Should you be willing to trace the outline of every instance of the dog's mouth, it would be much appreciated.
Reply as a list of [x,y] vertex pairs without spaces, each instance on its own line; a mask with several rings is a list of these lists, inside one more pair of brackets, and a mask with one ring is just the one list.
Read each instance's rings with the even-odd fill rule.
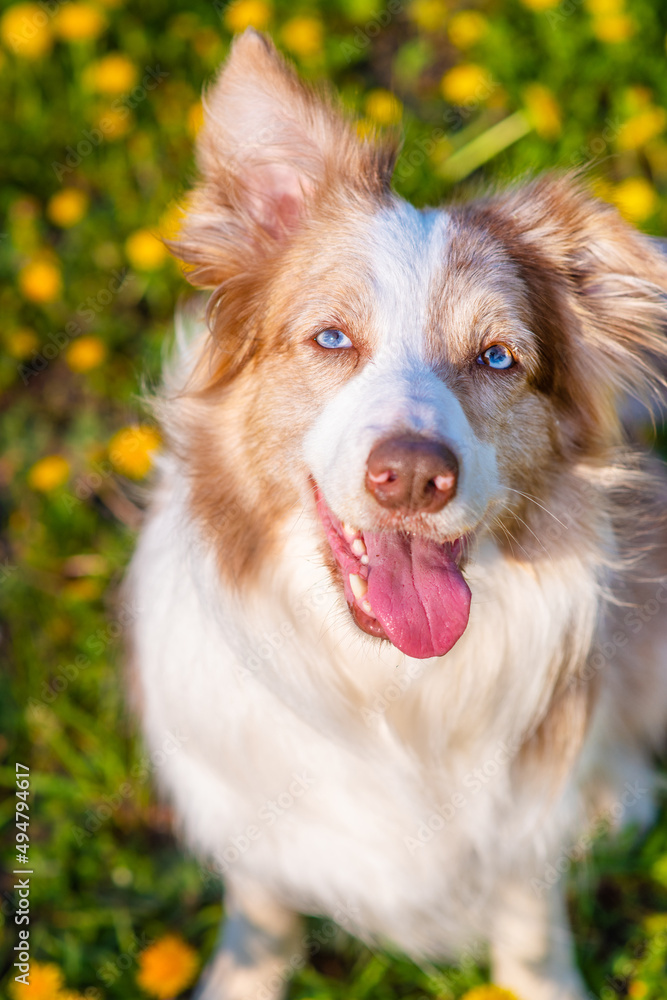
[[462,540],[440,543],[417,535],[394,530],[360,531],[342,522],[331,512],[318,488],[316,494],[317,509],[342,580],[347,603],[357,626],[370,635],[388,640],[406,655],[417,658],[440,656],[448,652],[462,635],[468,623],[471,594],[461,572]]

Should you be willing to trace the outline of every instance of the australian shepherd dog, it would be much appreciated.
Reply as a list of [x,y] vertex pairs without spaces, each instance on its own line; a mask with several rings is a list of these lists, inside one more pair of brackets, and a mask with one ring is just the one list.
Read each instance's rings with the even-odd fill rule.
[[153,751],[177,734],[156,773],[188,846],[224,876],[226,918],[220,942],[197,990],[203,1000],[273,1000],[285,994],[290,972],[304,962],[299,913],[325,915],[368,942],[385,943],[419,960],[454,959],[488,945],[493,980],[525,1000],[580,1000],[587,992],[576,966],[564,899],[567,859],[601,815],[622,822],[650,823],[657,780],[652,762],[667,726],[667,562],[661,518],[666,484],[627,429],[628,398],[656,395],[664,368],[667,266],[659,248],[568,176],[547,176],[445,208],[417,210],[391,191],[395,139],[361,134],[332,97],[305,86],[265,38],[250,30],[240,37],[204,101],[206,118],[198,140],[199,175],[175,250],[194,286],[211,290],[178,319],[178,345],[155,403],[167,446],[128,582],[141,613],[133,634],[133,667],[145,740]]

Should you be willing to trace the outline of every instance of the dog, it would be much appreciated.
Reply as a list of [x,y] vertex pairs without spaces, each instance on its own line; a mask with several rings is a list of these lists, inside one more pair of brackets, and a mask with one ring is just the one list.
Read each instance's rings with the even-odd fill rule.
[[154,404],[167,443],[127,583],[142,611],[133,630],[133,672],[145,741],[156,750],[176,731],[179,745],[155,770],[187,845],[224,877],[226,919],[221,940],[195,994],[202,1000],[275,1000],[285,994],[290,973],[303,964],[305,943],[297,914],[324,914],[369,943],[391,944],[418,961],[460,958],[488,946],[494,981],[526,1000],[581,1000],[586,994],[567,921],[562,863],[601,815],[619,823],[650,823],[657,779],[652,761],[667,724],[667,591],[664,524],[665,479],[623,428],[624,401],[659,394],[667,315],[667,265],[658,248],[570,175],[548,175],[445,208],[416,210],[390,188],[397,143],[393,136],[362,136],[330,96],[305,86],[265,37],[249,29],[239,37],[209,93],[197,148],[200,176],[174,249],[194,286],[211,291],[179,316],[178,345]]

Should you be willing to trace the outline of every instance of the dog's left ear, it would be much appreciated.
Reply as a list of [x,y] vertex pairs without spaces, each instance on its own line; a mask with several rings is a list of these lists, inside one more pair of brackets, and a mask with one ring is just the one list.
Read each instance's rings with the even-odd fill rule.
[[547,390],[564,402],[565,409],[577,415],[574,424],[595,443],[609,441],[619,430],[617,415],[618,400],[626,392],[649,401],[667,371],[667,258],[660,243],[642,234],[621,218],[616,209],[591,195],[576,176],[545,175],[526,185],[481,202],[482,221],[493,231],[518,266],[528,290],[532,315],[528,318],[538,334],[552,380]]
[[305,86],[267,38],[250,29],[234,41],[228,60],[204,98],[204,123],[197,142],[197,159],[202,181],[189,198],[189,211],[179,239],[171,248],[190,266],[189,281],[203,287],[215,287],[227,279],[245,271],[265,255],[273,253],[301,226],[316,203],[333,190],[343,188],[353,197],[388,192],[395,155],[395,142],[359,139],[353,123],[337,108],[332,97]]

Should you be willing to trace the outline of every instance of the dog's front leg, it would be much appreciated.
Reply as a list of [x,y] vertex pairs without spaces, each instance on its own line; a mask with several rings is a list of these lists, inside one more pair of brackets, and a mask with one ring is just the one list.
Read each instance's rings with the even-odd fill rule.
[[194,1000],[279,1000],[284,996],[291,974],[303,964],[303,949],[300,917],[276,903],[268,893],[256,888],[228,886],[225,895],[226,918],[223,924],[220,943],[195,993]]
[[497,917],[491,944],[493,978],[496,983],[513,991],[524,1000],[584,1000],[588,995],[576,965],[573,943],[566,908],[563,888],[559,884],[537,890],[527,881],[509,881],[503,885],[497,907]]

